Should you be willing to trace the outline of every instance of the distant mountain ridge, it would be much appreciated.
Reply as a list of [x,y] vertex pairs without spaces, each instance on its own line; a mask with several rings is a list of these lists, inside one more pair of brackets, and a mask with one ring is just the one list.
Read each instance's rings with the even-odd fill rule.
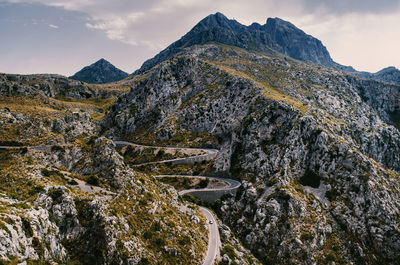
[[72,76],[70,78],[88,83],[99,84],[114,82],[121,80],[127,77],[129,74],[117,68],[109,62],[103,58],[88,66],[84,67],[84,68],[76,73]]
[[360,77],[363,78],[368,79],[372,79],[380,81],[388,82],[389,83],[400,84],[400,70],[395,67],[391,66],[386,68],[385,68],[375,73],[363,72],[356,72],[355,74]]

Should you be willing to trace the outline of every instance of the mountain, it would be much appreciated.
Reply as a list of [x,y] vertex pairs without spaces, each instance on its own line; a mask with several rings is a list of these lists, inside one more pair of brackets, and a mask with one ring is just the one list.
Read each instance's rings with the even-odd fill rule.
[[[101,124],[105,135],[131,140],[142,144],[160,146],[208,146],[219,151],[212,164],[195,170],[161,169],[158,165],[140,169],[155,174],[207,174],[236,179],[243,184],[234,196],[224,196],[212,206],[222,220],[254,255],[264,264],[395,264],[400,256],[400,233],[397,228],[400,223],[400,180],[400,133],[390,113],[397,111],[400,92],[398,86],[372,80],[366,80],[333,68],[260,53],[221,44],[203,44],[184,48],[175,56],[157,65],[139,78],[144,78],[128,94],[121,95]],[[234,256],[227,256],[224,264],[233,264]]]
[[192,29],[180,39],[169,46],[154,57],[148,60],[136,71],[132,74],[138,74],[147,71],[154,66],[174,56],[180,52],[185,48],[193,45],[214,42],[230,45],[254,51],[258,51],[272,53],[279,53],[301,61],[317,63],[325,66],[332,67],[348,72],[363,78],[372,79],[393,83],[400,84],[400,71],[393,67],[386,68],[377,73],[360,72],[349,66],[344,66],[334,61],[331,57],[328,51],[321,41],[306,33],[289,22],[278,18],[268,18],[266,24],[262,25],[254,23],[249,26],[245,26],[234,20],[229,19],[219,12],[208,16],[202,20]]
[[395,83],[400,84],[400,70],[392,66],[383,69],[373,75],[376,80],[379,80],[391,83]]
[[363,78],[377,80],[387,82],[387,83],[400,84],[400,70],[392,66],[383,69],[375,73],[361,72],[356,72],[355,74]]
[[[244,264],[397,264],[400,257],[400,90],[398,85],[371,79],[366,79],[331,66],[324,48],[317,52],[305,45],[301,53],[295,41],[301,39],[314,48],[320,46],[313,38],[292,32],[293,40],[281,32],[295,31],[291,24],[272,18],[267,34],[254,35],[254,28],[267,27],[254,24],[247,27],[216,14],[209,17],[198,29],[206,40],[211,32],[238,45],[219,43],[215,41],[181,47],[142,74],[131,76],[117,83],[98,85],[81,82],[57,75],[34,75],[0,74],[0,264]],[[305,62],[281,55],[278,49],[287,54],[298,50]],[[394,68],[379,72],[386,78],[397,73]],[[253,49],[261,38],[270,46],[260,45],[265,52]],[[218,31],[201,29],[216,24]],[[251,37],[252,46],[238,47],[246,44]]]
[[334,62],[326,48],[319,40],[305,33],[289,22],[283,20],[278,18],[268,18],[266,24],[262,25],[255,23],[249,26],[245,26],[234,20],[229,19],[221,13],[218,13],[208,16],[199,22],[198,24],[179,40],[173,43],[153,58],[146,61],[142,66],[135,74],[142,73],[148,70],[155,65],[170,58],[180,52],[183,48],[198,44],[202,44],[210,42],[216,42],[239,47],[249,50],[253,50],[267,52],[277,52],[302,61],[318,63],[327,66],[344,67]]
[[76,73],[69,78],[89,83],[96,84],[101,84],[119,81],[127,77],[128,74],[117,68],[106,60],[102,58],[89,66],[84,67],[84,68]]

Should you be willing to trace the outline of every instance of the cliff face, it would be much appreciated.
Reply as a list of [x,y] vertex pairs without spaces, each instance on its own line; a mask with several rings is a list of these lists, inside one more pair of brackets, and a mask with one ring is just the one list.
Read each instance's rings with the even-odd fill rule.
[[232,176],[242,181],[242,190],[234,197],[228,197],[217,203],[216,208],[221,218],[264,263],[340,262],[345,263],[394,263],[398,256],[400,233],[396,227],[399,222],[399,168],[400,135],[390,114],[398,108],[399,88],[382,83],[359,79],[334,69],[250,52],[237,48],[218,45],[204,45],[186,48],[177,56],[153,68],[131,91],[117,100],[102,124],[108,134],[133,139],[137,142],[156,143],[192,139],[195,145],[210,144],[221,150],[213,165],[216,174]]

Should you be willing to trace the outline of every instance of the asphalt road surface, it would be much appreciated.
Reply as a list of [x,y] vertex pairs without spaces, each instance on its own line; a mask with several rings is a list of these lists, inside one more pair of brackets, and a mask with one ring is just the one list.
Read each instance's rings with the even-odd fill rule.
[[217,223],[213,215],[207,208],[201,207],[200,208],[201,210],[207,219],[207,224],[209,227],[209,238],[207,254],[205,259],[203,263],[203,265],[213,265],[216,258],[219,254],[220,247],[221,245],[219,232]]

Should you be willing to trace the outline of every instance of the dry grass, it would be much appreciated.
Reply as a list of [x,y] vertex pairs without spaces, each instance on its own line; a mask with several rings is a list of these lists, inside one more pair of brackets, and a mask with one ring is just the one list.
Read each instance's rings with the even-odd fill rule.
[[12,112],[20,113],[26,115],[32,115],[44,117],[54,117],[54,115],[61,112],[61,110],[56,108],[55,107],[45,103],[41,99],[37,98],[17,97],[8,97],[0,96],[0,108],[8,108]]
[[91,115],[92,119],[98,121],[102,119],[106,114],[109,109],[114,103],[116,101],[116,97],[109,98],[103,99],[99,98],[83,99],[79,100],[66,97],[58,96],[52,100],[56,105],[63,109],[77,109],[82,110],[87,112]]
[[253,81],[255,84],[264,90],[264,96],[271,99],[285,102],[293,106],[300,111],[303,116],[309,109],[311,107],[307,105],[301,101],[286,94],[282,91],[269,85],[266,81],[259,80],[253,76],[249,75],[246,71],[239,71],[230,67],[224,64],[227,62],[225,62],[222,64],[209,61],[207,62],[213,65],[230,74],[241,77],[245,79]]

